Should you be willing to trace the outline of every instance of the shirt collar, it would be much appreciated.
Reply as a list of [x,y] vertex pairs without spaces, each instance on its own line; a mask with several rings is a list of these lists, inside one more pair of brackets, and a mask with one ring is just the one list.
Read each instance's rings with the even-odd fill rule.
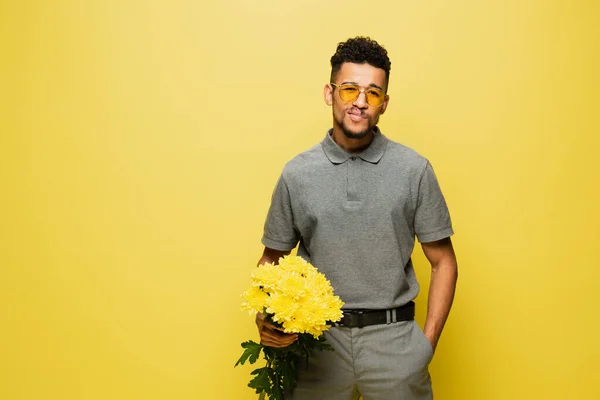
[[348,153],[335,142],[332,137],[333,129],[331,129],[327,132],[326,137],[322,142],[322,147],[328,159],[335,164],[340,164],[346,162],[350,157],[354,155],[359,157],[363,160],[373,164],[378,163],[384,154],[388,140],[377,127],[374,127],[374,138],[368,147],[361,152],[356,154]]

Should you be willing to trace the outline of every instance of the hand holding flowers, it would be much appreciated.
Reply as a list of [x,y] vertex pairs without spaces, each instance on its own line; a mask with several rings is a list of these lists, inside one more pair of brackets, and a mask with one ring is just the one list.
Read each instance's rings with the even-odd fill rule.
[[285,333],[283,329],[265,321],[265,316],[261,313],[256,313],[256,324],[258,328],[261,343],[266,346],[279,348],[288,346],[298,339],[298,334],[292,333]]
[[[286,333],[297,334],[297,339],[287,346],[282,348],[270,347],[250,341],[241,344],[245,351],[236,364],[243,364],[247,361],[254,364],[262,351],[267,362],[265,367],[254,370],[251,374],[256,376],[250,381],[249,386],[256,389],[256,393],[260,393],[262,399],[266,395],[273,399],[283,399],[284,391],[293,389],[296,385],[297,376],[296,363],[300,358],[308,358],[314,349],[331,350],[330,346],[324,342],[323,332],[329,328],[329,323],[341,320],[343,303],[334,293],[328,279],[313,266],[299,256],[286,256],[279,259],[279,265],[267,263],[260,266],[252,273],[252,286],[242,294],[243,302],[242,307],[252,313],[262,313],[265,323],[273,326]],[[286,343],[286,340],[266,341],[271,344]],[[267,324],[265,328],[272,329]]]

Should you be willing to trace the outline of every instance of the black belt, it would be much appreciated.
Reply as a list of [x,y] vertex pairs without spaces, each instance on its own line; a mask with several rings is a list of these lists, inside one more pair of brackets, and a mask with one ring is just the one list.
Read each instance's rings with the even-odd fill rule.
[[410,302],[402,306],[396,308],[384,310],[343,310],[343,316],[340,322],[339,322],[334,325],[354,328],[355,327],[361,328],[365,326],[381,324],[388,324],[400,321],[414,320],[415,308],[415,303],[411,300]]

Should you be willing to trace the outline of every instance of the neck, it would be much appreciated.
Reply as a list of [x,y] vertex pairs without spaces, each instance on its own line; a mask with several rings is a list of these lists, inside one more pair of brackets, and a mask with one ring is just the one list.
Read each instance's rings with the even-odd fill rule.
[[360,139],[353,139],[349,138],[345,135],[341,129],[337,129],[334,127],[333,131],[332,138],[336,144],[343,148],[346,152],[351,153],[359,153],[370,145],[374,137],[374,133],[372,130],[364,137]]

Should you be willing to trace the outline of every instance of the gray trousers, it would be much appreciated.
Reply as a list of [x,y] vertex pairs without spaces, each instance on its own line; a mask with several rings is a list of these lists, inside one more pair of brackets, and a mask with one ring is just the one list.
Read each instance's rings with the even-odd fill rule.
[[327,341],[336,351],[316,351],[312,353],[308,367],[302,363],[298,367],[298,386],[292,394],[286,393],[286,399],[297,400],[357,400],[361,394],[364,400],[429,400],[433,398],[428,366],[433,356],[431,344],[415,321],[403,321],[394,323],[370,326],[359,328],[333,327],[325,333]]

